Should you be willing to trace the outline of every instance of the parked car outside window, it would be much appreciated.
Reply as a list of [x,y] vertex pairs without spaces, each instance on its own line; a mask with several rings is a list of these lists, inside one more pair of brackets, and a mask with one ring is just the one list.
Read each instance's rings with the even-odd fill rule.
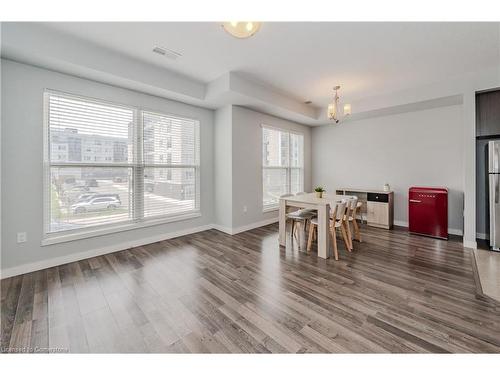
[[87,212],[94,211],[110,210],[118,208],[122,203],[114,197],[94,197],[84,201],[82,201],[72,205],[70,208],[75,214],[79,214]]

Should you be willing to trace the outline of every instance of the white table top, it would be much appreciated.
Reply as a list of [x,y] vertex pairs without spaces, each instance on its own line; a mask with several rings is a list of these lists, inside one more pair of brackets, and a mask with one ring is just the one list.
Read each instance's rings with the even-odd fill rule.
[[290,197],[279,198],[291,202],[297,202],[309,204],[320,205],[324,205],[328,204],[331,205],[335,202],[344,199],[351,199],[356,197],[348,195],[342,195],[323,193],[323,197],[321,198],[316,197],[316,193],[306,193],[308,194],[289,196]]

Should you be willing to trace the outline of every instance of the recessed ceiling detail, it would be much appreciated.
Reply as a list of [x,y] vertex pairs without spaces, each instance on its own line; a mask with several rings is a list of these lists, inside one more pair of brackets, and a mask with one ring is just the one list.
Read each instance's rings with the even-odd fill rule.
[[[212,109],[227,105],[239,105],[306,125],[324,125],[333,123],[328,118],[327,106],[332,103],[332,83],[342,82],[341,96],[352,103],[351,121],[391,113],[395,107],[399,113],[414,108],[413,103],[426,103],[415,106],[416,110],[436,105],[451,105],[439,98],[461,96],[465,81],[470,85],[498,80],[499,46],[498,23],[353,23],[265,23],[265,32],[243,43],[226,35],[215,22],[182,23],[169,22],[147,23],[12,23],[2,25],[2,58],[8,59],[154,95]],[[169,49],[182,52],[181,63],[169,64],[163,58]],[[340,35],[339,42],[347,41],[342,50],[318,47],[329,44],[332,35]],[[151,52],[155,45],[160,48],[159,54]],[[343,106],[338,105],[338,113],[341,118]],[[380,45],[382,35],[387,42]]]
[[[242,72],[285,92],[313,102],[315,106],[322,107],[326,119],[326,108],[332,99],[332,86],[338,82],[342,84],[341,94],[353,104],[353,112],[360,112],[356,101],[435,83],[462,76],[469,72],[475,72],[499,66],[499,23],[477,22],[375,22],[262,22],[260,29],[254,36],[242,41],[232,37],[223,30],[220,22],[92,22],[88,23],[52,22],[41,25],[35,23],[19,25],[25,28],[29,26],[44,26],[70,37],[75,37],[163,68],[167,62],[151,51],[154,45],[162,46],[182,53],[181,64],[172,64],[168,67],[188,77],[208,83],[230,71]],[[2,27],[2,43],[4,38]]]

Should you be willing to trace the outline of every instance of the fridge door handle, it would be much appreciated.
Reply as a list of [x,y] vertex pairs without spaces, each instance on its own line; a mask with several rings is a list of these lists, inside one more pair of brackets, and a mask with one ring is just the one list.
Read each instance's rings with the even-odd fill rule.
[[500,187],[500,175],[495,175],[495,204],[497,204],[499,203]]
[[489,141],[488,146],[488,157],[489,161],[488,172],[491,173],[499,173],[500,171],[500,142],[496,141]]
[[408,200],[412,203],[421,203],[421,200],[412,199]]
[[500,206],[499,202],[500,188],[500,174],[489,174],[489,186],[490,190],[489,194],[490,228],[490,246],[494,249],[498,249],[500,244],[500,237],[498,225],[498,221],[500,218]]

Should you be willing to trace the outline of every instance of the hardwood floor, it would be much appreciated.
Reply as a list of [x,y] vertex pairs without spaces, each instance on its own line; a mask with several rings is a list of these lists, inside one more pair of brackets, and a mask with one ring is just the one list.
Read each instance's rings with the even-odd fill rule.
[[354,253],[347,253],[339,240],[340,261],[323,260],[294,249],[295,243],[279,250],[277,224],[231,236],[212,230],[2,280],[1,285],[1,352],[16,351],[110,352],[177,352],[212,353],[351,352],[500,352],[500,304],[477,294],[469,250],[463,249],[459,240],[444,241],[409,235],[400,228],[392,231],[362,227],[363,243],[354,242]]

